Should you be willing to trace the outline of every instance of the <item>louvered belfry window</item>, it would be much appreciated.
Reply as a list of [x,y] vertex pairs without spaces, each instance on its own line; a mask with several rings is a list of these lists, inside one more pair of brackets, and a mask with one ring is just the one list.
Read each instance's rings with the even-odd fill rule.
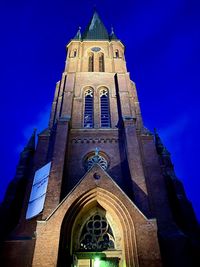
[[77,53],[77,51],[78,50],[74,49],[73,54],[74,57],[76,57]]
[[85,96],[84,94],[85,99],[84,116],[84,128],[93,128],[93,123],[94,125],[93,118],[93,104],[94,106],[93,101],[94,103],[93,98],[93,89],[87,89],[85,92]]
[[104,128],[109,128],[111,126],[110,119],[110,115],[109,98],[109,94],[108,89],[105,88],[100,91],[100,98],[101,114],[101,127]]
[[91,53],[89,54],[88,63],[88,70],[89,72],[93,72],[94,70],[94,57],[93,53]]
[[105,71],[104,62],[104,55],[101,53],[99,56],[99,70],[100,72],[104,72]]
[[118,58],[119,58],[119,50],[117,48],[115,51],[115,57]]

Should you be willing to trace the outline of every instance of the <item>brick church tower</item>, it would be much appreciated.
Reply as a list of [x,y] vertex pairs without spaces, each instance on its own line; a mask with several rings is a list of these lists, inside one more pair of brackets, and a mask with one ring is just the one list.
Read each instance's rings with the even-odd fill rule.
[[61,80],[57,83],[48,128],[39,133],[37,146],[35,150],[35,131],[21,154],[15,177],[9,186],[4,201],[1,206],[1,266],[33,267],[104,267],[157,267],[161,266],[176,267],[200,266],[195,264],[199,248],[199,234],[198,225],[191,204],[187,199],[182,185],[175,174],[169,153],[163,145],[157,133],[152,134],[143,125],[135,84],[130,79],[124,56],[124,46],[112,30],[110,35],[95,11],[92,19],[83,33],[79,30],[73,39],[68,43],[66,64]]

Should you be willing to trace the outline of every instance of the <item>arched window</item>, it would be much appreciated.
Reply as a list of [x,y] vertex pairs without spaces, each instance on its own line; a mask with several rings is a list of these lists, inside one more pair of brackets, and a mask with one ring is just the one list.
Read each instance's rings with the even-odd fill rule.
[[101,53],[99,55],[99,70],[100,72],[104,72],[105,71],[104,60],[104,55],[105,54]]
[[92,53],[89,54],[88,63],[88,70],[89,72],[93,72],[94,70],[94,54]]
[[77,50],[75,48],[73,52],[73,57],[76,57],[77,54]]
[[101,117],[101,127],[103,128],[107,128],[111,126],[110,119],[110,115],[109,98],[109,94],[108,89],[105,88],[100,91],[100,101]]
[[77,49],[73,49],[70,54],[71,59],[72,58],[77,56]]
[[93,128],[93,89],[87,89],[84,94],[85,101],[84,114],[84,128]]
[[117,48],[114,53],[115,58],[119,58],[119,50]]

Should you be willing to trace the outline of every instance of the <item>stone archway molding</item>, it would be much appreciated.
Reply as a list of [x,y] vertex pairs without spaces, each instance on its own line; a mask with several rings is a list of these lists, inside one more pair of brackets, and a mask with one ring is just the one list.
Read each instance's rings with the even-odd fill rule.
[[[160,254],[157,236],[157,227],[156,220],[152,219],[147,219],[108,174],[97,164],[96,164],[87,172],[81,180],[49,216],[45,220],[37,221],[36,242],[32,266],[37,267],[58,266],[62,266],[62,261],[63,251],[69,250],[69,256],[70,258],[71,236],[72,229],[77,216],[82,211],[80,210],[88,209],[94,205],[94,203],[98,203],[111,215],[118,219],[123,236],[124,243],[123,245],[125,261],[122,266],[131,267],[160,266]],[[98,179],[95,179],[95,174],[98,174]],[[68,236],[63,239],[64,235]],[[66,245],[70,247],[63,247]]]

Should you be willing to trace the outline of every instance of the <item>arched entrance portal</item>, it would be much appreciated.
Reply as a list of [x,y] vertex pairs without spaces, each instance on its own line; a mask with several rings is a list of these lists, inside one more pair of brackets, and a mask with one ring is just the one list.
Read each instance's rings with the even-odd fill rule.
[[118,267],[119,263],[122,259],[122,251],[121,247],[122,241],[119,228],[116,223],[117,222],[113,223],[113,220],[107,211],[97,202],[92,204],[95,205],[88,210],[87,209],[79,214],[76,219],[73,229],[72,245],[73,261],[73,266],[82,267]]
[[124,266],[125,261],[124,244],[124,235],[120,219],[113,209],[111,204],[109,205],[96,196],[93,198],[97,191],[91,193],[84,197],[71,207],[65,216],[61,228],[59,252],[58,267],[108,267],[119,267]]
[[[97,165],[92,168],[80,182],[59,205],[46,220],[37,221],[37,235],[32,266],[37,267],[56,266],[59,267],[84,267],[103,267],[107,266],[130,267],[139,267],[160,266],[160,255],[157,236],[157,228],[156,221],[152,219],[147,219],[123,192],[103,170]],[[93,179],[96,172],[100,177],[100,179]]]

